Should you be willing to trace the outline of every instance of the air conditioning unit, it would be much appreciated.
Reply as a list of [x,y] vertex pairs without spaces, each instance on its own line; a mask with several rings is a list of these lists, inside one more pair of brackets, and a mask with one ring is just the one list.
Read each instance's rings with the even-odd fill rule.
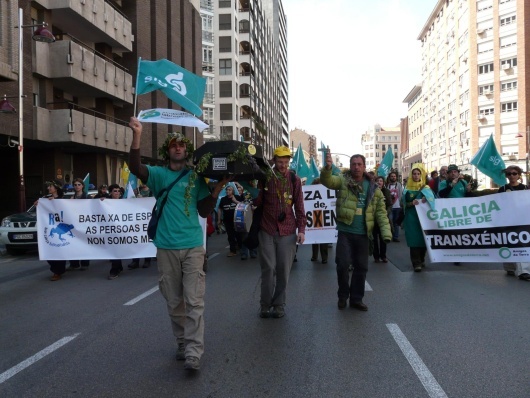
[[491,93],[490,89],[485,89],[487,88],[483,89],[483,95],[484,95],[486,96],[491,94]]
[[485,115],[480,114],[478,115],[477,116],[477,120],[480,120],[478,121],[485,119],[486,119]]
[[512,66],[511,65],[507,63],[508,64],[503,64],[501,67],[502,70],[508,70],[512,68]]
[[516,160],[516,156],[515,153],[509,153],[508,158],[510,160]]
[[477,32],[478,35],[481,35],[485,33],[485,30],[483,29],[478,29]]
[[465,63],[467,63],[468,59],[468,57],[465,57],[461,60]]

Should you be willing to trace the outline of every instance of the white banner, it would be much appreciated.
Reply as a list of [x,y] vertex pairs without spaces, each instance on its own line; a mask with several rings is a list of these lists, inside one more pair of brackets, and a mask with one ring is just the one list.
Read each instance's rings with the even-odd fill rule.
[[304,204],[307,220],[305,238],[304,244],[323,243],[333,243],[337,241],[336,218],[336,205],[335,190],[331,190],[320,184],[316,185],[311,185],[303,186]]
[[151,258],[156,256],[156,249],[154,245],[148,238],[147,229],[155,199],[151,198],[140,198],[131,200],[96,199],[74,200],[58,200],[40,199],[37,208],[37,225],[39,256],[40,260],[107,259]]
[[436,199],[435,211],[431,210],[427,202],[416,206],[430,257],[432,262],[530,262],[530,213],[527,208],[530,201],[530,190],[496,194],[473,198],[445,199]]
[[143,122],[167,124],[192,127],[197,127],[200,132],[209,127],[208,125],[191,114],[183,111],[169,109],[155,108],[156,109],[141,110],[138,116],[139,121]]

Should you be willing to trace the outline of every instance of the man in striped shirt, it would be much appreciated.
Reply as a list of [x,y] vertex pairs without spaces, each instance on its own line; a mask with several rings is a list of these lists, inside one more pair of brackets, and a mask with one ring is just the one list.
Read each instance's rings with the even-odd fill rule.
[[297,243],[302,244],[305,238],[306,219],[300,178],[288,169],[291,156],[289,148],[281,146],[274,150],[274,173],[267,182],[255,204],[263,206],[263,215],[260,226],[259,237],[259,253],[261,269],[261,285],[260,318],[282,318],[285,314],[286,290],[291,267],[294,259]]

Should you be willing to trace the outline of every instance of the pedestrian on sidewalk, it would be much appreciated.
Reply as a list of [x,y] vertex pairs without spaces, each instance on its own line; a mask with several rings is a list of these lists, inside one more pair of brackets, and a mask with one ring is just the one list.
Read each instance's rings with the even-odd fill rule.
[[403,190],[403,185],[398,181],[396,172],[390,172],[387,178],[387,187],[390,192],[392,200],[392,208],[390,218],[392,225],[392,241],[399,242],[399,236],[400,226],[398,222],[399,216],[403,207],[402,201],[401,201]]
[[165,207],[159,219],[156,233],[153,242],[157,248],[157,262],[159,273],[159,288],[167,303],[167,307],[177,345],[176,360],[185,360],[184,368],[190,370],[200,370],[200,361],[204,351],[204,303],[205,285],[203,233],[197,214],[205,218],[213,211],[219,194],[223,187],[230,179],[224,178],[216,184],[211,194],[204,179],[186,165],[192,157],[194,150],[193,143],[181,133],[169,133],[159,151],[167,162],[166,166],[154,166],[141,164],[140,149],[142,124],[133,116],[129,124],[133,131],[129,160],[130,171],[149,186],[157,197],[159,192],[165,191],[158,200],[158,209],[165,197]]
[[[336,251],[337,276],[338,280],[338,307],[341,311],[346,307],[348,298],[350,307],[363,311],[367,311],[368,307],[363,301],[365,290],[366,275],[368,270],[368,260],[373,250],[373,232],[375,221],[379,224],[384,240],[389,243],[392,238],[391,229],[387,215],[384,197],[381,191],[366,173],[366,164],[365,157],[359,154],[353,155],[350,159],[350,169],[338,176],[332,175],[332,158],[328,147],[326,154],[326,166],[321,170],[320,179],[323,185],[330,189],[337,190],[337,223],[338,235]],[[351,263],[353,269],[350,283],[348,270]]]

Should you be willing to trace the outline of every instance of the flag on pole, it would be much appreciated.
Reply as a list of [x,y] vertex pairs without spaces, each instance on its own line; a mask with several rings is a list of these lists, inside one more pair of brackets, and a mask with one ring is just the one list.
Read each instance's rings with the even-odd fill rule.
[[90,182],[90,173],[87,173],[87,174],[83,180],[84,185],[83,192],[88,195],[88,193]]
[[290,169],[295,171],[298,177],[303,178],[309,179],[311,173],[308,165],[305,160],[301,143],[300,143],[294,156],[290,166]]
[[391,171],[394,160],[394,156],[391,147],[389,146],[381,162],[381,163],[377,169],[377,175],[386,178],[390,172]]
[[[324,168],[326,165],[326,154],[328,150],[326,146],[325,146],[323,142],[321,142],[322,161],[322,164]],[[332,163],[332,175],[340,175],[341,171],[339,168]]]
[[124,198],[128,199],[132,199],[137,197],[136,196],[133,188],[130,181],[129,183],[128,181],[124,194]]
[[121,186],[125,185],[129,181],[129,177],[130,171],[126,162],[124,162],[121,172]]
[[[320,172],[316,163],[315,159],[312,156],[311,159],[310,164],[311,162],[310,169],[310,173],[311,171],[310,177],[312,178],[311,182],[307,182],[305,183],[308,185],[312,183],[314,179],[319,178],[320,174]],[[309,181],[309,177],[308,180]]]
[[471,159],[470,163],[475,166],[484,174],[490,177],[497,185],[502,186],[506,183],[506,178],[503,171],[506,167],[504,162],[501,157],[496,148],[495,142],[493,138],[493,134],[491,134],[489,138],[485,141],[473,158]]
[[202,115],[202,111],[201,106],[204,95],[206,83],[206,78],[200,77],[185,69],[165,59],[154,61],[148,61],[140,59],[138,65],[138,75],[136,85],[136,95],[146,94],[155,90],[160,90],[171,100],[197,116]]
[[200,132],[209,127],[206,123],[187,112],[177,110],[156,108],[156,109],[143,110],[139,112],[138,118],[141,122],[158,123],[175,125],[193,127],[197,127]]

